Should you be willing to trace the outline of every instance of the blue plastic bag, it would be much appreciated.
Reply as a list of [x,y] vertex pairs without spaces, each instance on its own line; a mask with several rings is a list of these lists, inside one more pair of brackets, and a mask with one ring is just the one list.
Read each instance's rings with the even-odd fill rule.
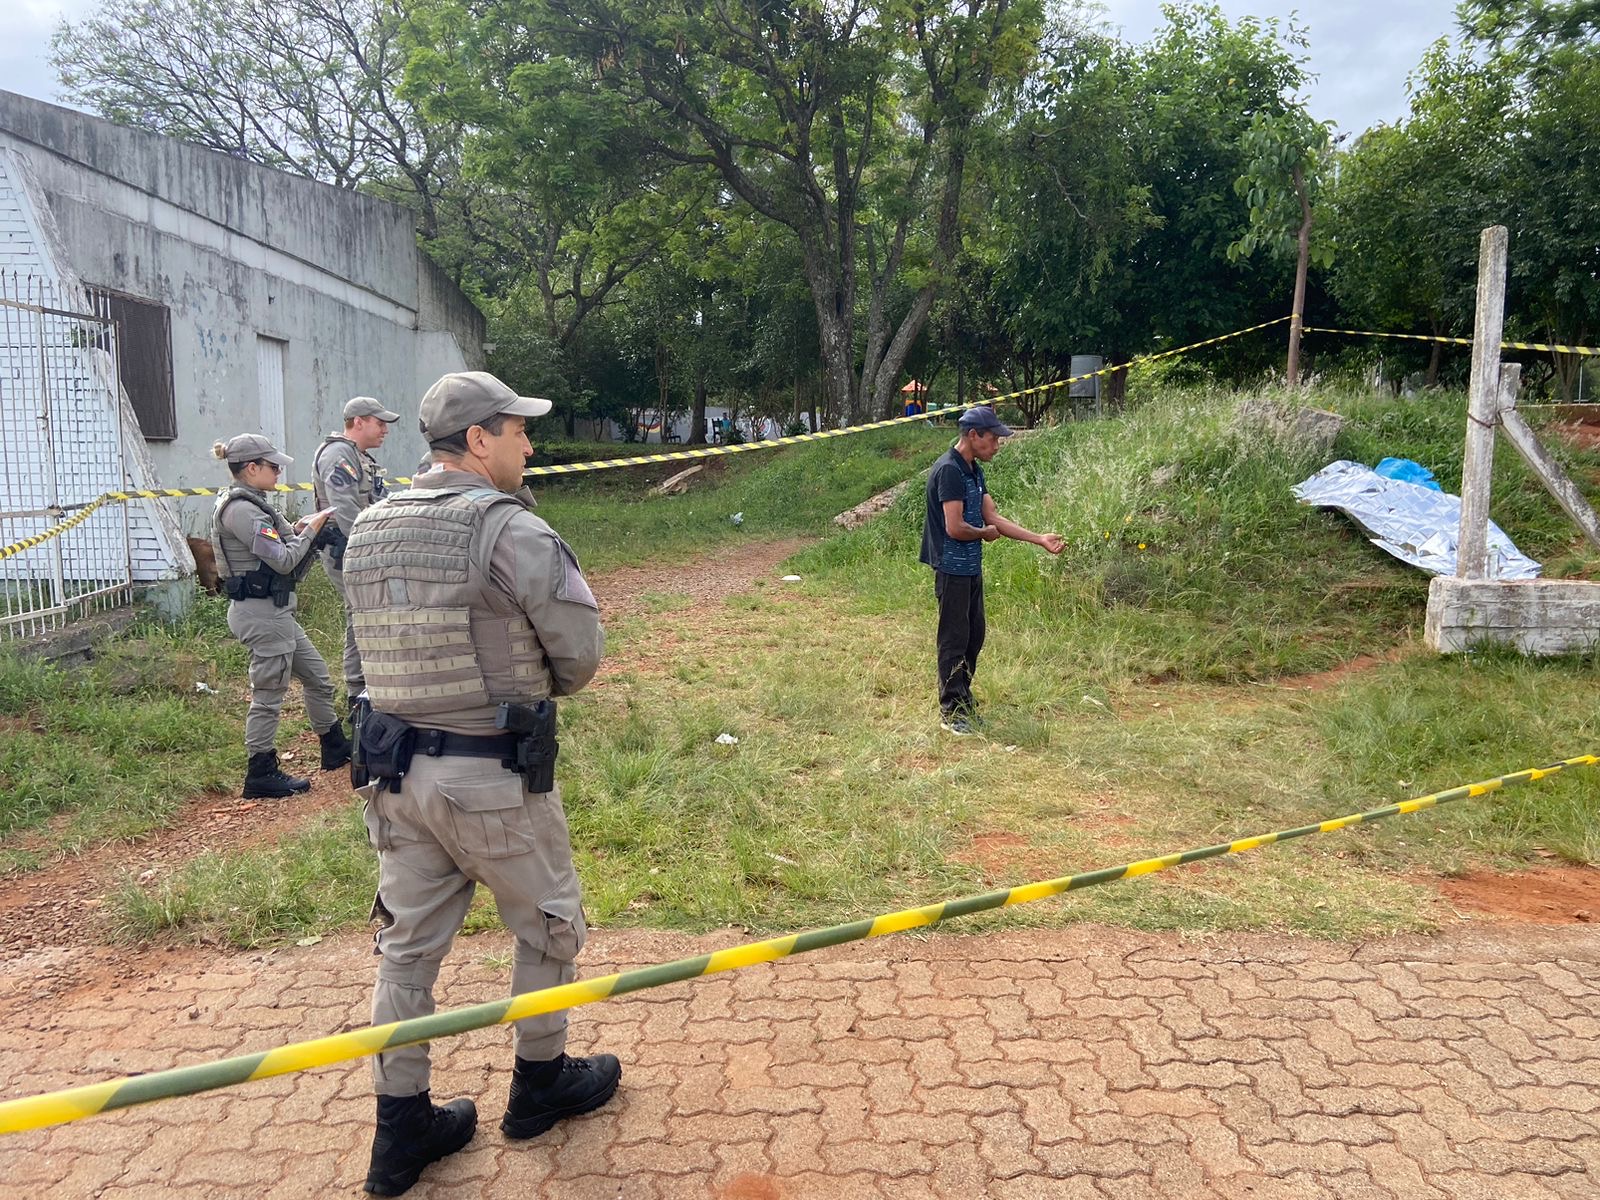
[[1443,491],[1431,471],[1413,460],[1400,458],[1385,457],[1373,469],[1376,474],[1400,481],[1416,484],[1435,491]]

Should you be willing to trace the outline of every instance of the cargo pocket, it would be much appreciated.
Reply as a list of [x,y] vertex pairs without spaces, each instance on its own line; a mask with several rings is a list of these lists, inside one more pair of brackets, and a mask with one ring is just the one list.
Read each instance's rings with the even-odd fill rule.
[[564,962],[574,962],[586,941],[586,922],[580,899],[575,896],[553,896],[541,902],[539,906],[543,917],[546,938],[545,955],[549,958]]
[[373,955],[379,958],[382,954],[381,939],[383,934],[395,924],[395,919],[384,902],[381,891],[374,894],[374,900],[368,916],[368,922],[373,928]]
[[258,691],[283,691],[287,689],[291,680],[292,653],[271,656],[253,654],[249,666],[248,677],[251,688]]
[[465,856],[489,859],[505,858],[528,852],[535,844],[534,832],[526,804],[527,798],[521,777],[502,771],[496,777],[461,781],[440,780],[436,787],[448,804],[448,814],[458,847]]

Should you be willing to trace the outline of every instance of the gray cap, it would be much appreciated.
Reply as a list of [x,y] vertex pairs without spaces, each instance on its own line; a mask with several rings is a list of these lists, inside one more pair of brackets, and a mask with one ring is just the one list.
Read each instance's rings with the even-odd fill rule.
[[551,411],[553,404],[547,399],[519,396],[500,380],[486,372],[473,371],[448,374],[439,379],[423,397],[419,410],[419,428],[428,442],[434,442],[478,424],[497,414],[504,413],[525,417],[541,416]]
[[286,469],[295,461],[291,457],[276,450],[268,438],[262,435],[249,433],[236,436],[224,444],[224,458],[231,464],[241,464],[257,460],[266,460]]
[[399,414],[386,409],[376,398],[359,396],[348,401],[343,410],[343,419],[347,422],[363,416],[374,416],[386,423],[392,423],[399,420]]

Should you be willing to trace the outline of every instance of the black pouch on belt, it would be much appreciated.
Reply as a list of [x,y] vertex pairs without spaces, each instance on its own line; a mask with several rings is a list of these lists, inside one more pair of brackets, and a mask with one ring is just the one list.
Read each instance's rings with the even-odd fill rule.
[[389,781],[389,791],[398,792],[401,780],[408,771],[413,756],[416,737],[416,729],[397,717],[375,711],[364,712],[360,727],[360,748],[362,764],[369,779]]

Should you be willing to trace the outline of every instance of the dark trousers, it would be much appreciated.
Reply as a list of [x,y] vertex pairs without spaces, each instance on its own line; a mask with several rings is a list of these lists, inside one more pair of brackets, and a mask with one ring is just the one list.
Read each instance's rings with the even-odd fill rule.
[[937,653],[940,709],[947,714],[975,713],[971,683],[985,638],[986,627],[981,576],[953,575],[935,571],[934,584],[938,607]]

